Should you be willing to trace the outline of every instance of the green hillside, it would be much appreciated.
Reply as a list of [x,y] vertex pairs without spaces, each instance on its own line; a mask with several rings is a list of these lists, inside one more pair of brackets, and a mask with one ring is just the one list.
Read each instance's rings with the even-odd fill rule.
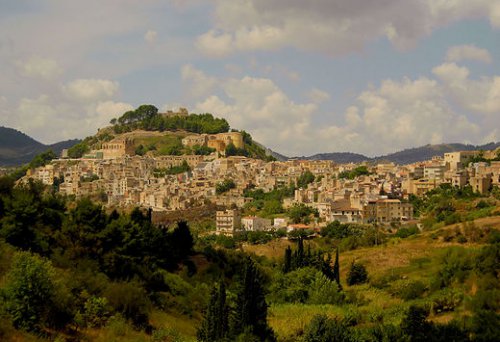
[[[224,118],[217,118],[208,113],[202,114],[190,114],[186,116],[177,116],[167,117],[158,113],[158,109],[151,105],[142,105],[135,110],[126,112],[118,118],[111,120],[112,126],[102,129],[94,136],[88,137],[78,144],[69,149],[69,157],[78,158],[93,149],[99,149],[102,143],[115,138],[124,137],[133,139],[136,154],[143,155],[149,152],[152,156],[171,155],[195,154],[204,155],[209,154],[215,150],[204,147],[187,148],[182,146],[181,139],[190,134],[214,134],[228,132],[231,128]],[[249,133],[243,131],[244,149],[237,149],[233,146],[229,145],[225,152],[227,156],[240,155],[267,160],[274,160],[260,144],[254,142]]]
[[[422,232],[416,226],[382,227],[332,223],[321,230],[319,237],[310,240],[299,234],[289,234],[290,240],[283,240],[284,232],[258,232],[231,238],[206,234],[213,230],[213,221],[179,222],[167,228],[157,227],[150,223],[150,213],[135,209],[130,212],[109,212],[87,199],[76,201],[60,197],[37,182],[14,188],[11,178],[0,178],[0,340],[43,341],[47,340],[102,341],[215,341],[331,341],[341,335],[344,341],[494,341],[499,334],[500,308],[500,201],[498,188],[487,194],[459,193],[445,187],[428,194],[420,203],[419,212],[424,225]],[[453,217],[453,224],[446,224],[448,217]],[[448,209],[443,213],[441,203]],[[264,239],[257,234],[269,235]]]

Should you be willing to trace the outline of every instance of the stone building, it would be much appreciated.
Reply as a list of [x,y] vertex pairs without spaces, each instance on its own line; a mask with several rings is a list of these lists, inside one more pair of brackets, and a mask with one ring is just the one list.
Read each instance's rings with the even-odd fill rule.
[[233,236],[241,231],[241,215],[239,210],[227,210],[223,211],[216,211],[216,234],[219,235]]

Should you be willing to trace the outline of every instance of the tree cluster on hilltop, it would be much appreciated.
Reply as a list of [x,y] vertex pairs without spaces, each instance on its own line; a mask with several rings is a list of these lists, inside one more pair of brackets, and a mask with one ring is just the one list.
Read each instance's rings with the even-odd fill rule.
[[208,113],[202,114],[190,114],[186,116],[164,116],[160,114],[155,106],[151,105],[140,105],[137,109],[125,112],[121,117],[110,120],[115,133],[122,133],[138,129],[142,129],[150,131],[181,130],[199,134],[203,133],[212,134],[228,132],[230,127],[227,121],[222,118],[214,118],[212,114]]

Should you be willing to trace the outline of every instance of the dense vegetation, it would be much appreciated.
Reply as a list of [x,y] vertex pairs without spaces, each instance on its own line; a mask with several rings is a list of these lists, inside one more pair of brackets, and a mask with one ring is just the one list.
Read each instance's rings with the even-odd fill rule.
[[152,105],[141,105],[136,109],[125,113],[117,119],[112,119],[111,122],[113,125],[115,133],[121,133],[138,129],[142,129],[152,131],[179,130],[183,130],[195,133],[203,133],[212,134],[225,132],[229,132],[229,125],[225,119],[215,118],[210,113],[202,114],[191,114],[187,116],[174,116],[170,117],[164,116],[158,113],[158,109]]
[[[180,222],[172,227],[158,227],[151,224],[150,213],[135,209],[128,213],[107,212],[87,199],[71,201],[34,182],[14,188],[14,180],[0,177],[0,340],[62,338],[77,340],[193,341],[196,337],[201,341],[379,341],[494,341],[498,335],[500,302],[500,235],[497,230],[467,221],[460,228],[432,226],[430,232],[424,234],[414,226],[394,227],[389,230],[370,226],[332,223],[322,229],[318,238],[308,241],[309,232],[289,233],[290,241],[278,240],[285,232],[255,232],[240,238],[198,236],[199,224]],[[422,200],[421,213],[440,213],[436,204],[449,198],[469,203],[462,213],[496,207],[495,196],[481,197],[467,193],[459,195],[452,189],[442,188]],[[293,187],[278,189],[268,193],[258,189],[248,189],[246,193],[256,201],[278,201],[292,193]],[[262,248],[276,256],[258,257],[243,251],[249,248]]]
[[354,179],[359,176],[365,175],[369,175],[370,173],[367,167],[365,166],[359,166],[350,171],[343,171],[339,173],[338,177],[341,178]]
[[439,187],[427,193],[421,198],[414,196],[410,196],[410,201],[414,206],[415,213],[421,216],[423,225],[427,228],[435,228],[446,225],[458,223],[462,223],[483,217],[490,216],[500,212],[496,209],[496,201],[500,199],[500,190],[494,186],[488,194],[480,194],[476,192],[469,186],[461,188],[454,187],[448,184],[441,184]]

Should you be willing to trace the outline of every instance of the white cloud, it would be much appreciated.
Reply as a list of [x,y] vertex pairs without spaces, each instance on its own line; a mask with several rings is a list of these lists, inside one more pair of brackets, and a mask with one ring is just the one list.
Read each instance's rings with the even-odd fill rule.
[[63,87],[64,92],[70,97],[76,100],[85,101],[96,101],[108,99],[114,96],[118,92],[119,88],[118,82],[108,80],[98,79],[78,79],[71,82]]
[[157,32],[152,30],[149,30],[145,33],[144,38],[147,43],[152,44],[156,42],[158,34]]
[[63,70],[54,59],[44,58],[37,56],[33,56],[23,62],[19,61],[15,63],[23,75],[30,77],[40,78],[49,80],[61,74]]
[[134,107],[128,103],[109,101],[99,102],[97,105],[95,110],[98,115],[104,119],[101,121],[107,120],[106,123],[113,118],[117,118],[126,112],[134,109]]
[[15,111],[15,116],[9,124],[16,128],[45,143],[52,143],[67,139],[81,138],[95,133],[97,129],[109,125],[110,119],[116,117],[133,108],[130,104],[120,102],[106,101],[104,102],[83,104],[80,102],[61,102],[57,99],[46,95],[42,95],[35,98],[25,98],[21,99]]
[[307,95],[310,100],[311,101],[318,104],[326,101],[330,99],[330,95],[326,92],[322,90],[315,88],[313,88],[313,89],[309,91]]
[[347,2],[343,0],[319,0],[311,1],[289,0],[217,0],[214,12],[214,27],[198,37],[197,47],[209,57],[223,57],[234,52],[256,50],[272,50],[287,47],[293,47],[308,51],[312,50],[326,53],[330,55],[340,55],[360,50],[369,42],[384,37],[390,40],[396,47],[404,49],[414,46],[417,40],[429,34],[435,29],[463,19],[483,17],[489,18],[493,27],[500,27],[500,2],[496,0],[449,0],[389,0],[379,1],[353,0]]
[[196,105],[195,111],[202,112],[209,112],[224,116],[234,128],[249,130],[256,140],[269,146],[278,147],[280,151],[291,154],[302,149],[302,144],[309,139],[307,130],[311,115],[316,109],[315,104],[295,104],[271,79],[247,77],[239,79],[231,79],[221,82],[224,93],[228,98],[227,102],[216,96],[210,96]]
[[[348,151],[377,155],[393,152],[405,148],[424,145],[429,143],[460,142],[482,143],[485,136],[492,138],[498,134],[485,125],[461,113],[463,107],[454,108],[446,87],[438,81],[427,77],[421,77],[417,79],[385,80],[377,87],[373,87],[359,94],[356,103],[346,108],[342,118],[338,114],[321,111],[317,100],[327,99],[327,95],[318,90],[315,101],[307,103],[295,103],[271,79],[247,77],[217,81],[225,97],[211,95],[196,104],[195,112],[209,112],[227,118],[232,127],[249,131],[256,140],[282,153],[290,155],[310,154],[319,152]],[[467,79],[469,70],[449,67],[443,67],[443,74],[447,74],[451,82],[455,82],[452,75],[458,80]]]
[[184,83],[188,84],[188,97],[193,98],[198,98],[202,96],[207,96],[211,91],[214,87],[216,83],[216,79],[212,77],[208,76],[202,71],[189,64],[182,66],[181,71],[181,77]]
[[477,47],[473,45],[461,45],[459,46],[454,46],[449,48],[447,52],[446,60],[450,62],[458,62],[464,60],[472,60],[487,63],[491,63],[492,58],[488,50]]
[[233,42],[230,34],[218,34],[213,30],[199,36],[196,41],[196,46],[201,52],[210,57],[222,57],[227,55],[231,53],[234,49],[232,46]]
[[497,117],[500,112],[500,76],[483,77],[478,80],[473,80],[469,79],[470,71],[465,67],[460,67],[454,63],[445,63],[434,68],[433,72],[442,82],[446,90],[454,100],[464,108],[473,112],[482,114],[486,114]]

